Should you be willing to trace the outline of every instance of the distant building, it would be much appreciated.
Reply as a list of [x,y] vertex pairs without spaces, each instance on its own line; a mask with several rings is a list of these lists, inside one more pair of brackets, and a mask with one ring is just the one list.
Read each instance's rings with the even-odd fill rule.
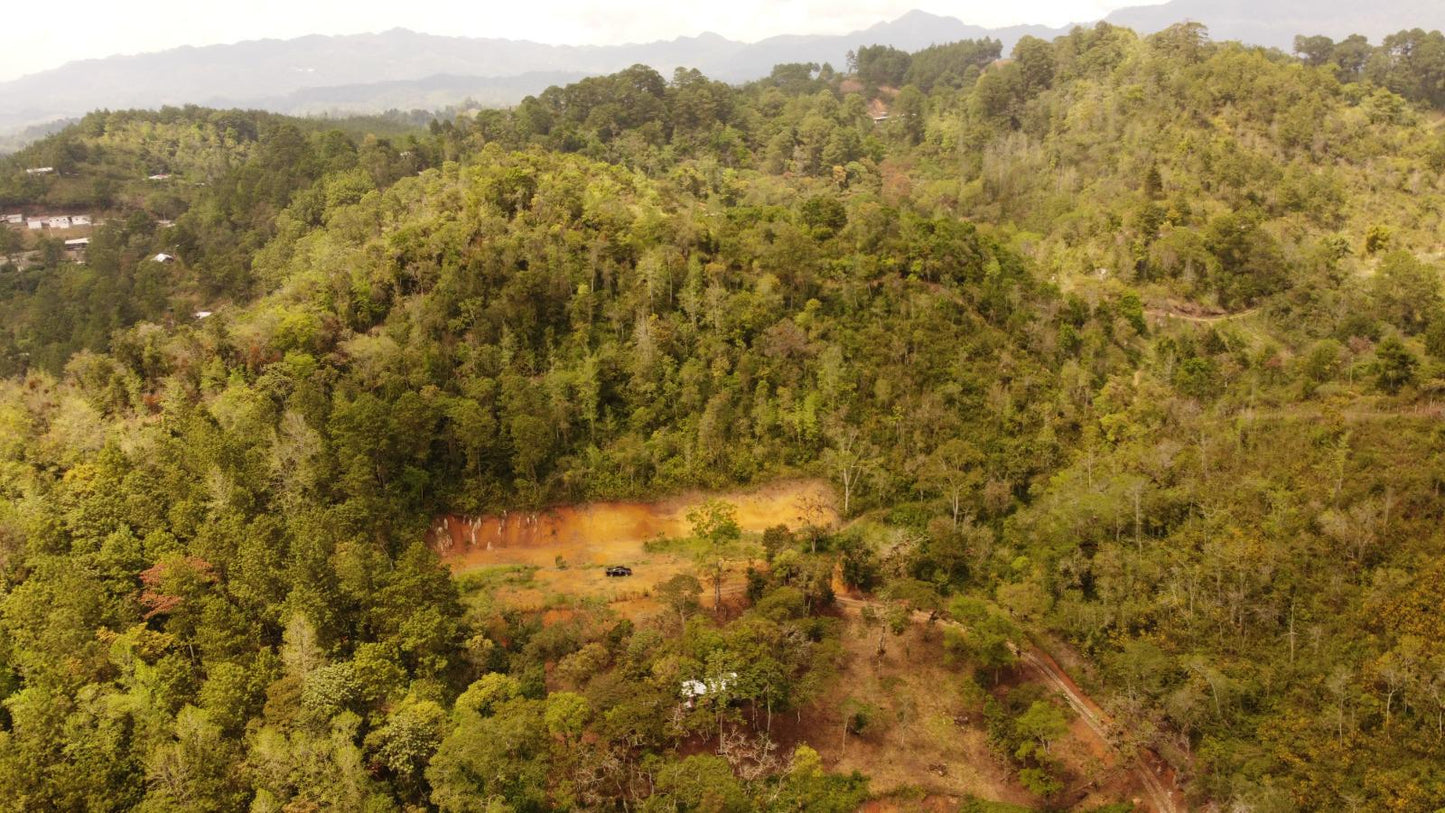
[[168,180],[173,176],[169,173],[159,173],[150,175],[146,178],[151,181],[164,181]]
[[71,219],[67,216],[53,216],[47,219],[47,226],[52,229],[66,229],[71,227]]
[[871,119],[876,123],[880,123],[889,120],[890,114],[885,104],[879,99],[874,99],[869,104],[868,112]]
[[47,166],[46,167],[28,168],[25,171],[27,175],[40,175],[53,173],[55,168]]
[[88,215],[75,215],[70,218],[72,227],[91,226],[92,224],[92,218]]
[[26,224],[28,229],[33,230],[42,230],[45,226],[46,221],[38,218],[32,218],[27,220]]
[[84,264],[85,254],[91,241],[89,237],[85,238],[69,239],[65,241],[64,246],[65,251],[78,263]]
[[172,255],[165,253],[159,253],[152,259],[156,262],[163,263],[168,263],[173,262],[176,258]]
[[194,318],[198,320],[203,320],[213,315],[212,311],[201,310],[194,313]]
[[19,225],[25,223],[25,218],[23,214],[8,214],[3,216],[4,221],[8,224],[13,225]]

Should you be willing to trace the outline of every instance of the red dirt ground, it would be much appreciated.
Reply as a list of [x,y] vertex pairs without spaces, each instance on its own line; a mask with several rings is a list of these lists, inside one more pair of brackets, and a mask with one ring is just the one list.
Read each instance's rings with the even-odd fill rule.
[[[820,480],[787,480],[750,490],[719,494],[690,493],[656,502],[611,502],[559,507],[540,512],[471,517],[450,515],[438,519],[428,538],[454,573],[509,566],[537,567],[528,584],[504,591],[511,607],[542,609],[552,596],[602,598],[626,615],[637,617],[654,609],[646,597],[653,586],[677,574],[694,570],[692,558],[681,550],[647,551],[647,542],[688,537],[691,531],[685,515],[708,499],[721,499],[736,506],[738,523],[746,534],[757,534],[780,523],[798,529],[803,523],[803,504],[812,500],[823,506],[822,521],[829,524],[837,522],[830,485]],[[633,578],[607,578],[601,569],[612,564],[633,567]],[[747,564],[739,562],[727,581],[735,581]],[[566,567],[558,567],[559,557]]]

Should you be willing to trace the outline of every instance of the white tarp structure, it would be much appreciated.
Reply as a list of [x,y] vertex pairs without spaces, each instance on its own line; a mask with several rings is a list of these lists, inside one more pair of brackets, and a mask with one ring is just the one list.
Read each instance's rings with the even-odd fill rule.
[[680,694],[689,701],[711,694],[725,692],[737,677],[736,672],[730,672],[725,675],[715,678],[711,678],[706,681],[693,679],[681,681]]

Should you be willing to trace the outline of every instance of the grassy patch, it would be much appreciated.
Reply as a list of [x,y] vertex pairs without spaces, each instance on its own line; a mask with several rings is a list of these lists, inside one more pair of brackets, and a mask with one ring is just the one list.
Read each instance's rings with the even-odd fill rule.
[[682,557],[693,557],[704,551],[705,547],[703,543],[691,537],[668,538],[660,536],[642,543],[644,552],[655,555],[674,555]]
[[531,565],[500,565],[480,568],[457,574],[455,580],[459,591],[464,594],[477,591],[494,591],[502,587],[530,585],[533,581],[538,567]]

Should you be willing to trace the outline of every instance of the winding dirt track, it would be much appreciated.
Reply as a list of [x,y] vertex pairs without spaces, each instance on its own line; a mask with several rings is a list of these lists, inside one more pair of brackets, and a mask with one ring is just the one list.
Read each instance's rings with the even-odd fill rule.
[[[1020,658],[1037,672],[1062,695],[1094,734],[1112,751],[1118,754],[1109,735],[1110,719],[1093,701],[1076,686],[1048,655],[1035,647],[1018,651]],[[1176,813],[1180,808],[1174,802],[1174,793],[1164,787],[1155,774],[1153,766],[1159,763],[1159,758],[1150,751],[1146,758],[1136,760],[1131,769],[1143,788],[1157,813]]]
[[[1010,642],[1011,647],[1023,663],[1042,677],[1044,681],[1061,694],[1103,746],[1123,762],[1123,756],[1118,750],[1110,734],[1112,721],[1096,702],[1081,690],[1048,653],[1031,643],[1021,647]],[[1156,813],[1178,813],[1185,809],[1174,801],[1176,793],[1166,788],[1155,774],[1156,766],[1163,764],[1159,757],[1147,751],[1143,757],[1134,760],[1131,769]],[[919,610],[913,614],[913,623],[935,623],[964,630],[963,624],[938,618]],[[846,610],[858,612],[875,602],[843,596],[838,596],[835,601]]]

